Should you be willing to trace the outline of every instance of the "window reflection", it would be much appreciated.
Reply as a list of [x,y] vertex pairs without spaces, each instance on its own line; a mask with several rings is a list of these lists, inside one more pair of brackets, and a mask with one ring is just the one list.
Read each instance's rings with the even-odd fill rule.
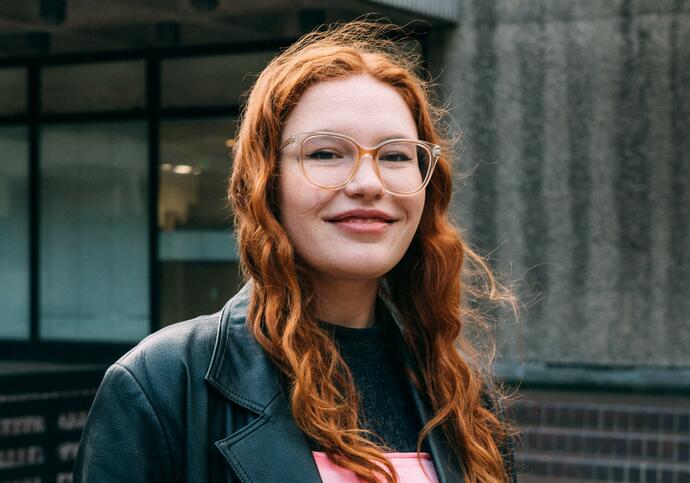
[[212,56],[169,59],[162,62],[161,75],[162,106],[167,108],[172,107],[201,106],[239,105],[241,95],[247,91],[254,81],[256,77],[276,53],[272,52],[256,52],[228,55],[216,55]]
[[23,67],[19,68],[6,68],[0,69],[0,115],[11,115],[25,113],[27,110],[27,69]]
[[161,147],[158,220],[159,230],[159,254],[161,261],[161,321],[163,325],[203,313],[216,312],[226,299],[233,295],[238,287],[239,279],[235,243],[232,233],[232,218],[228,207],[226,190],[231,161],[226,142],[235,132],[235,120],[221,118],[200,120],[170,121],[162,122],[160,131]]
[[98,63],[45,67],[42,73],[42,102],[43,110],[48,113],[117,110],[125,110],[143,108],[145,100],[145,61],[128,61],[126,62],[102,62]]
[[27,339],[30,331],[29,324],[29,228],[28,189],[28,140],[26,127],[0,127],[0,290],[0,338]]
[[185,230],[227,230],[231,221],[227,207],[226,180],[230,172],[230,157],[225,141],[234,135],[235,120],[225,118],[204,120],[166,121],[161,124],[160,138],[161,142],[160,155],[159,228],[164,231]]
[[161,296],[160,317],[163,325],[195,317],[201,314],[209,314],[220,310],[226,301],[236,292],[240,285],[240,276],[237,262],[221,261],[167,261],[161,264]]
[[149,332],[149,280],[147,169],[147,132],[145,122],[99,123],[47,126],[41,132],[40,275],[40,297],[41,337],[47,339],[124,341],[137,341]]

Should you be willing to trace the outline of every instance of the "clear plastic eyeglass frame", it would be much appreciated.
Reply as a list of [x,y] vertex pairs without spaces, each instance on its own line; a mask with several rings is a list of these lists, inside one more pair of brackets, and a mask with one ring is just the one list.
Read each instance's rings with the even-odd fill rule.
[[[298,158],[302,172],[307,180],[314,186],[320,189],[331,190],[340,190],[353,180],[360,167],[362,160],[366,154],[370,156],[375,172],[385,192],[395,196],[413,196],[425,189],[430,180],[441,153],[441,146],[432,143],[419,140],[400,138],[388,139],[371,148],[364,148],[351,137],[338,133],[317,131],[294,134],[287,139],[280,148],[281,150],[293,144],[299,143]],[[305,141],[314,136],[330,136],[350,141],[357,149],[357,156],[353,164],[352,170],[346,180],[336,185],[322,185],[313,181],[309,176],[303,162],[303,148]],[[400,192],[392,190],[388,187],[380,172],[378,156],[381,149],[392,143],[407,142],[419,145],[428,151],[430,160],[427,174],[420,187],[412,192]]]

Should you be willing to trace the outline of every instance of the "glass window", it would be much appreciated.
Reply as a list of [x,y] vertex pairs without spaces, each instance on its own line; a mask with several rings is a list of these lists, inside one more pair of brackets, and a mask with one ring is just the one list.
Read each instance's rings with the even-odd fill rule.
[[160,130],[160,183],[158,225],[164,232],[182,230],[227,230],[231,221],[227,207],[227,179],[230,173],[231,162],[227,140],[233,137],[235,130],[235,120],[223,118],[201,120],[163,121]]
[[167,121],[161,124],[160,169],[158,220],[159,230],[159,253],[161,261],[161,323],[166,324],[204,313],[214,313],[238,289],[239,279],[235,243],[232,233],[232,218],[228,207],[226,191],[231,162],[226,141],[234,135],[235,121],[230,119],[205,119],[207,120]]
[[137,61],[98,63],[45,67],[42,72],[42,106],[45,113],[102,111],[111,110],[129,110],[145,107],[145,61]]
[[8,68],[0,69],[0,115],[11,115],[25,113],[27,110],[27,68]]
[[162,262],[160,271],[161,277],[161,303],[160,310],[161,326],[195,317],[199,315],[214,313],[221,309],[225,302],[240,288],[241,279],[237,262],[171,261]]
[[253,83],[258,74],[275,54],[274,52],[260,52],[253,53],[169,59],[162,62],[161,75],[162,107],[240,105],[240,97]]
[[28,339],[30,331],[29,324],[29,218],[28,195],[28,135],[26,127],[0,127],[0,289],[0,339]]
[[146,124],[141,122],[48,125],[41,132],[40,270],[40,336],[45,339],[105,341],[137,341],[148,333],[150,320],[147,138]]

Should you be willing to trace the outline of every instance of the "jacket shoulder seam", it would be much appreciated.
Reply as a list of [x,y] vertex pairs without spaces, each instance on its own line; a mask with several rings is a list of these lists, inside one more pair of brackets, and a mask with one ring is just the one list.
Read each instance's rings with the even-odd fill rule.
[[127,366],[117,361],[114,365],[124,370],[127,375],[133,380],[141,392],[145,397],[146,401],[155,417],[161,432],[162,433],[166,443],[166,449],[168,453],[168,458],[170,467],[177,482],[178,478],[178,473],[172,459],[172,450],[168,436],[165,430],[159,415],[151,399],[141,383],[139,381],[132,371]]

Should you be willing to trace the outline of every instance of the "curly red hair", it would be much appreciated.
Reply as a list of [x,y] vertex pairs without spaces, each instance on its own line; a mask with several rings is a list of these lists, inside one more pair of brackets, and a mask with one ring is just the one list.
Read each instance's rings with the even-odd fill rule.
[[451,143],[441,135],[444,111],[431,103],[430,85],[417,74],[420,59],[399,46],[389,35],[396,28],[366,21],[355,21],[306,35],[271,61],[255,82],[243,111],[235,146],[229,196],[234,209],[242,270],[247,278],[253,279],[252,301],[247,323],[253,334],[288,382],[293,417],[300,428],[323,448],[337,464],[353,471],[366,482],[377,482],[380,477],[391,483],[398,479],[382,448],[369,440],[358,425],[358,395],[351,376],[334,345],[317,323],[316,303],[305,265],[296,254],[282,225],[275,201],[282,124],[305,90],[316,82],[362,73],[395,87],[408,105],[417,123],[419,138],[443,146],[443,152],[426,192],[424,211],[417,232],[403,259],[384,278],[381,289],[400,314],[403,335],[424,379],[416,382],[428,396],[435,415],[420,432],[418,447],[433,428],[441,426],[469,482],[503,482],[509,479],[499,447],[508,433],[507,425],[481,403],[482,393],[494,385],[478,362],[482,355],[461,336],[467,321],[482,321],[468,303],[474,285],[461,282],[468,267],[483,275],[481,289],[493,301],[506,296],[483,260],[465,242],[447,215],[452,190]]

